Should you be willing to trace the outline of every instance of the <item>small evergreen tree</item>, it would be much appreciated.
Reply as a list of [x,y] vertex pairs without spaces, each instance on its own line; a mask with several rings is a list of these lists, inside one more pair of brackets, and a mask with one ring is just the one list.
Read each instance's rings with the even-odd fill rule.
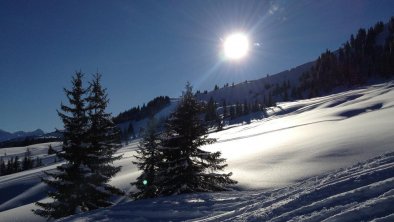
[[215,171],[221,171],[227,166],[224,159],[220,157],[221,153],[217,152],[212,153],[200,149],[201,146],[213,143],[216,139],[207,139],[207,129],[201,122],[199,115],[201,110],[201,106],[192,93],[192,87],[188,82],[186,89],[176,110],[168,121],[166,131],[163,138],[161,150],[163,155],[158,174],[158,190],[161,195],[168,195],[184,193],[197,192],[222,191],[227,190],[226,186],[237,182],[229,178],[232,173],[224,174],[215,173]]
[[14,163],[14,159],[12,156],[8,161],[6,167],[6,173],[4,174],[10,174],[14,173],[13,167]]
[[221,115],[216,115],[216,119],[215,120],[217,127],[217,131],[219,131],[223,130],[223,124],[224,126],[223,120],[223,116]]
[[34,167],[33,164],[33,160],[31,158],[31,151],[27,147],[24,158],[22,162],[22,170],[26,170],[30,169]]
[[13,164],[13,168],[12,172],[15,173],[20,171],[21,170],[21,166],[19,161],[19,157],[17,156],[15,156]]
[[37,157],[36,157],[34,161],[32,161],[32,163],[34,166],[35,167],[39,167],[43,166],[43,164],[41,158]]
[[158,196],[157,190],[156,181],[158,166],[161,156],[159,151],[160,141],[158,135],[156,131],[157,124],[156,120],[152,119],[147,123],[147,129],[144,133],[143,137],[139,144],[139,149],[136,151],[137,155],[133,156],[137,159],[132,163],[137,165],[138,169],[142,171],[141,175],[137,179],[137,181],[130,184],[136,186],[139,191],[130,195],[136,199],[150,198]]
[[205,117],[205,121],[210,122],[216,120],[217,116],[216,110],[216,106],[214,101],[212,97],[210,97],[210,99],[207,104],[206,112]]
[[55,154],[56,152],[53,148],[51,144],[50,144],[48,148],[48,153],[47,151],[48,155]]
[[0,175],[5,175],[6,173],[6,167],[5,162],[1,156],[0,159]]

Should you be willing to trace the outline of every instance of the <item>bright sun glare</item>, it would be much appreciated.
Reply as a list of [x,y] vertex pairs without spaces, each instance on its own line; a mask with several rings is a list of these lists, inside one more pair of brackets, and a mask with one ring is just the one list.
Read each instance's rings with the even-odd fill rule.
[[225,57],[229,59],[238,59],[242,58],[247,55],[247,54],[249,50],[249,41],[246,35],[242,33],[235,33],[226,37],[226,38],[223,45],[224,53]]

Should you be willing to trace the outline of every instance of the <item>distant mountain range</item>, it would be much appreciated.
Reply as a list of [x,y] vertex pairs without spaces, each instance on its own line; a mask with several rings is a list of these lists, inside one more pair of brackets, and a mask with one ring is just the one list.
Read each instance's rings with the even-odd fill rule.
[[63,140],[63,131],[61,130],[56,130],[53,132],[48,133],[44,133],[41,129],[39,129],[29,132],[20,131],[12,133],[2,130],[0,130],[0,148],[9,147],[15,147],[26,146],[39,143],[44,143],[48,142],[61,141]]
[[34,137],[41,136],[45,134],[43,130],[39,129],[29,132],[19,131],[12,133],[5,131],[0,129],[0,142],[16,139],[23,139],[27,137]]

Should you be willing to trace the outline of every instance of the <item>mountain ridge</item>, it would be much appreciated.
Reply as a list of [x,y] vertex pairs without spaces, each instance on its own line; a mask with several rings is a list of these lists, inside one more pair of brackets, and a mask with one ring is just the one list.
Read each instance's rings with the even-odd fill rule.
[[27,137],[36,136],[41,136],[45,134],[44,130],[38,129],[31,131],[17,131],[12,133],[4,130],[0,129],[0,142],[3,142],[8,140],[17,139],[22,139]]

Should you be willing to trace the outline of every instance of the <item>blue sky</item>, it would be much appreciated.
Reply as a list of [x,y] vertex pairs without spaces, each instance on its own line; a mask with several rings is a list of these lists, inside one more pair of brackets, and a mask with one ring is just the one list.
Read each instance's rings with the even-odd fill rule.
[[[103,74],[103,85],[108,88],[110,103],[107,111],[117,114],[133,106],[140,105],[159,95],[178,97],[187,81],[191,82],[197,90],[210,90],[217,84],[221,86],[226,83],[239,82],[264,77],[267,73],[274,74],[315,59],[326,49],[335,50],[361,27],[367,28],[379,21],[387,21],[394,13],[394,1],[361,1],[324,0],[314,1],[233,1],[229,0],[217,1],[200,0],[196,1],[152,1],[148,0],[134,1],[68,1],[46,0],[35,1],[3,0],[0,5],[0,129],[9,131],[42,129],[51,132],[55,127],[62,128],[62,124],[56,112],[62,101],[66,101],[62,88],[70,86],[70,79],[76,70],[82,70],[86,75],[86,83],[97,70]],[[254,45],[246,58],[237,62],[223,61],[220,51],[223,37],[234,31],[246,31]]]

